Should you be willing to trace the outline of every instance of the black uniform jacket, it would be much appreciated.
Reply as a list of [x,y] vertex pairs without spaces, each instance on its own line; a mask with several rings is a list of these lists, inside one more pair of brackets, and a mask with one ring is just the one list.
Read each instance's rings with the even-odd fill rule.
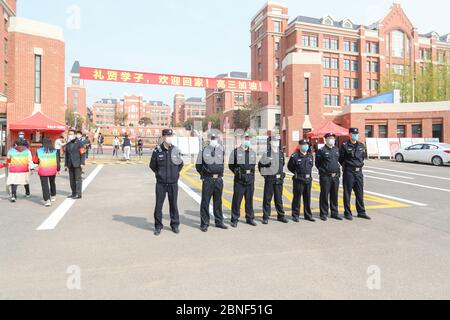
[[84,149],[84,143],[76,139],[66,144],[65,149],[65,167],[70,168],[78,168],[83,165],[84,167],[85,163],[85,152],[80,152],[80,149]]
[[256,163],[256,153],[251,149],[244,150],[242,147],[237,148],[231,153],[229,163],[229,169],[234,173],[235,177],[235,182],[243,184],[250,184],[254,183],[255,179]]
[[365,150],[365,144],[358,142],[355,144],[353,144],[349,141],[343,144],[340,151],[339,163],[345,168],[364,168]]
[[272,152],[269,147],[268,152],[262,156],[261,160],[259,161],[258,166],[259,171],[264,178],[268,181],[272,181],[276,183],[283,183],[285,178],[284,168],[285,162],[285,158],[283,152],[276,152],[278,153]]
[[156,174],[157,183],[162,184],[177,184],[179,179],[180,173],[183,168],[184,164],[181,155],[180,150],[174,146],[167,150],[163,143],[153,150],[152,157],[150,163],[150,167],[152,171]]
[[316,159],[315,163],[320,175],[323,176],[328,176],[334,174],[340,176],[341,170],[339,162],[340,152],[337,147],[329,148],[327,145],[317,152]]
[[294,174],[293,180],[305,183],[311,183],[313,179],[312,178],[312,170],[314,166],[314,160],[312,155],[308,153],[304,155],[298,149],[291,157],[288,163],[288,170]]
[[203,152],[199,154],[196,165],[197,172],[201,175],[202,179],[207,178],[211,178],[215,176],[222,178],[224,174],[224,155],[225,157],[224,149],[220,146],[215,147],[210,146],[206,146],[203,150]]

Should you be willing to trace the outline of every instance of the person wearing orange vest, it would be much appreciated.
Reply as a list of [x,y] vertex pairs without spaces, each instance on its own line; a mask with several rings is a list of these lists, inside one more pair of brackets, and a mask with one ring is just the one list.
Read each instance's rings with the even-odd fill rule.
[[38,165],[38,173],[40,177],[43,196],[44,202],[46,207],[50,207],[52,203],[56,201],[56,176],[60,170],[60,164],[58,160],[57,150],[53,146],[51,140],[44,137],[42,147],[37,151]]
[[27,197],[30,197],[30,190],[29,186],[30,180],[30,170],[34,167],[32,159],[32,155],[30,151],[26,145],[26,141],[22,139],[16,140],[15,146],[8,151],[7,157],[7,161],[9,169],[9,172],[7,180],[7,184],[11,189],[11,194],[10,201],[14,203],[17,199],[17,188],[19,184],[25,186],[26,194]]

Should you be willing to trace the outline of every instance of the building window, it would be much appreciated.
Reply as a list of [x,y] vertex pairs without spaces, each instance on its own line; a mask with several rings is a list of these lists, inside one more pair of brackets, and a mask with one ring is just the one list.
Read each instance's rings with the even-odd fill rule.
[[309,36],[303,35],[302,38],[302,42],[303,46],[309,46]]
[[279,70],[280,66],[280,60],[281,59],[277,58],[275,60],[275,70]]
[[358,89],[359,87],[359,80],[355,78],[353,78],[352,81],[352,89]]
[[350,60],[346,59],[345,61],[344,59],[344,70],[349,71],[350,71]]
[[397,128],[397,137],[400,138],[405,138],[406,136],[406,126],[404,125],[398,125]]
[[258,72],[260,76],[262,73],[262,64],[260,63],[258,63]]
[[339,88],[339,78],[337,77],[332,77],[331,80],[331,87],[334,88]]
[[329,95],[324,95],[324,105],[326,106],[330,106],[331,104],[331,96]]
[[351,71],[358,71],[358,61],[356,60],[352,60],[351,63]]
[[303,46],[317,48],[318,44],[318,40],[317,36],[304,35],[303,34],[302,39]]
[[314,48],[317,48],[318,46],[318,41],[317,37],[313,36],[311,36],[310,39],[310,46]]
[[374,54],[378,54],[379,52],[379,45],[376,43],[371,43],[371,53]]
[[336,58],[331,58],[331,69],[338,69],[339,67],[339,60]]
[[330,58],[328,57],[324,57],[323,60],[323,68],[326,69],[330,69]]
[[377,80],[373,80],[372,86],[372,90],[373,90],[377,92],[379,91],[379,81]]
[[350,41],[344,41],[344,51],[349,52],[351,51],[350,45]]
[[325,88],[329,88],[330,86],[330,77],[328,76],[324,76],[323,81],[323,87]]
[[392,56],[395,57],[403,58],[404,57],[405,49],[405,38],[404,33],[398,30],[392,32]]
[[309,115],[310,113],[310,101],[309,94],[309,78],[305,78],[304,81],[304,90],[305,108],[305,115]]
[[281,99],[280,95],[276,95],[276,105],[279,106],[281,105]]
[[323,41],[323,48],[326,49],[330,49],[330,39],[328,38],[324,38]]
[[366,138],[373,138],[374,134],[374,126],[372,125],[366,125],[365,128],[365,134]]
[[360,51],[358,49],[358,42],[352,42],[351,45],[351,50],[352,52],[356,52]]
[[439,139],[440,142],[444,141],[443,140],[443,125],[441,124],[433,124],[432,129],[433,133],[433,138],[435,139]]
[[370,79],[366,80],[366,82],[367,90],[371,91],[372,84]]
[[278,127],[278,130],[281,126],[281,114],[276,114],[275,117],[275,125],[277,129]]
[[386,125],[379,125],[379,138],[387,138],[388,136],[388,126]]
[[336,39],[331,39],[331,49],[333,50],[337,50],[335,51],[339,50],[338,40]]
[[371,72],[371,63],[372,62],[368,61],[366,63],[366,72]]
[[276,88],[280,88],[280,77],[278,76],[275,77],[275,82]]
[[412,138],[422,138],[422,125],[412,125]]
[[346,89],[350,89],[351,83],[350,78],[344,78],[344,88]]
[[345,106],[349,106],[351,104],[351,100],[350,96],[344,96],[344,104]]
[[335,95],[332,95],[331,98],[331,105],[334,106],[339,106],[339,96]]
[[401,75],[405,74],[404,73],[404,65],[394,64],[392,64],[392,69],[394,74]]
[[73,94],[73,112],[78,112],[79,98],[79,93],[78,91],[74,91]]
[[374,73],[378,73],[379,71],[379,63],[377,62],[372,62],[372,66],[371,71]]
[[41,71],[42,65],[42,57],[39,55],[35,55],[35,103],[37,104],[41,104],[41,75],[42,69]]
[[274,24],[274,32],[279,33],[281,32],[281,22],[279,21],[275,21],[273,22]]
[[275,51],[279,51],[280,49],[280,41],[276,41],[275,44]]

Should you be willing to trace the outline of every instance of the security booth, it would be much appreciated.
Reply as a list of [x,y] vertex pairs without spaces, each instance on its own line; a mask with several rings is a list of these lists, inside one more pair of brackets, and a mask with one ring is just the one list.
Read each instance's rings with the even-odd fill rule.
[[38,112],[29,117],[9,125],[10,134],[8,140],[8,145],[11,147],[18,138],[19,132],[25,132],[25,138],[30,144],[30,150],[34,156],[36,153],[37,149],[41,147],[42,141],[44,137],[49,138],[54,142],[60,135],[66,131],[66,125],[58,122],[48,117],[40,112]]

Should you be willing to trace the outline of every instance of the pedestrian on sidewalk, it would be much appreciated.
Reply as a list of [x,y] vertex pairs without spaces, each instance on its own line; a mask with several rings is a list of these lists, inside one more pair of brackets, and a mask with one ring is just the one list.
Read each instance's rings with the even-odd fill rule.
[[129,161],[130,161],[132,144],[131,145],[131,140],[130,140],[128,135],[125,135],[123,142],[123,145],[122,145],[124,153],[124,160]]
[[113,157],[114,157],[118,158],[119,156],[120,142],[120,138],[119,140],[118,136],[115,136],[113,140]]
[[7,179],[7,186],[9,186],[11,190],[11,194],[10,201],[15,203],[17,198],[17,187],[21,185],[25,186],[26,194],[27,199],[31,196],[29,182],[30,184],[30,172],[34,167],[32,159],[32,155],[30,151],[26,145],[26,141],[22,139],[18,139],[15,143],[14,147],[8,151],[7,157],[7,161],[9,168],[9,173]]
[[40,176],[41,185],[43,194],[44,204],[46,207],[50,207],[52,203],[56,201],[56,177],[60,170],[60,164],[58,161],[57,153],[56,149],[52,145],[51,139],[45,138],[43,140],[42,147],[37,152],[38,175]]
[[66,146],[65,166],[65,170],[69,172],[70,184],[72,193],[67,198],[74,199],[82,199],[82,172],[84,168],[85,164],[85,154],[84,147],[80,141],[77,138],[74,130],[70,130],[68,136],[68,142]]
[[56,153],[57,151],[58,162],[61,162],[61,159],[63,148],[66,145],[65,140],[63,136],[60,136],[57,140],[56,138],[54,149],[55,147]]
[[100,152],[103,156],[104,153],[103,150],[104,138],[102,134],[100,132],[97,139],[97,156]]

